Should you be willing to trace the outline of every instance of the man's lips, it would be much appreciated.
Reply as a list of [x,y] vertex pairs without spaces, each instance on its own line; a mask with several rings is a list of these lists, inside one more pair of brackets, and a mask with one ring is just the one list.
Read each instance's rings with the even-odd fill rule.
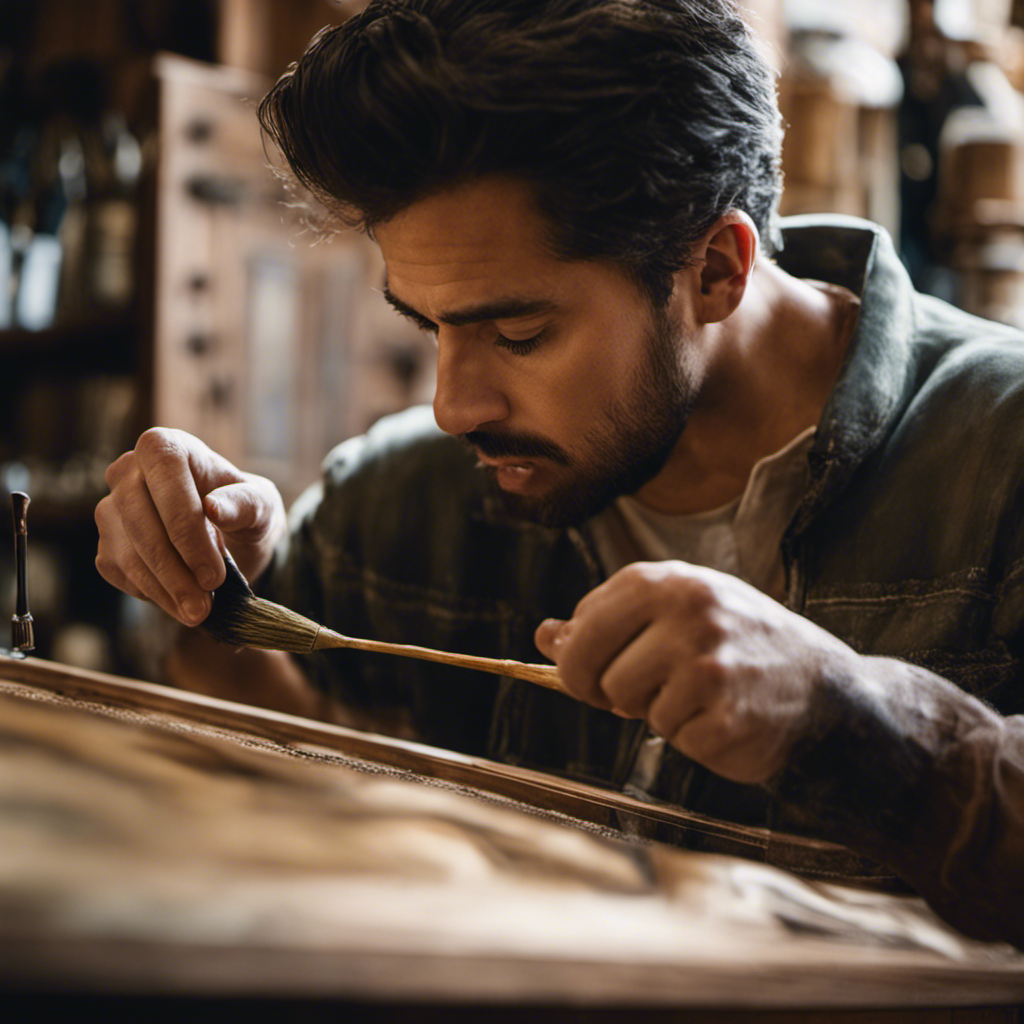
[[490,458],[478,454],[479,464],[493,474],[496,482],[502,490],[512,492],[521,492],[527,489],[539,468],[534,460],[511,458]]
[[544,438],[520,432],[510,433],[496,433],[484,431],[472,431],[459,436],[461,440],[473,450],[483,465],[492,466],[506,465],[537,466],[539,462],[567,466],[571,463],[567,453],[556,444]]
[[480,464],[485,467],[497,470],[532,470],[535,466],[535,460],[511,457],[499,458],[489,457],[477,452],[477,457]]

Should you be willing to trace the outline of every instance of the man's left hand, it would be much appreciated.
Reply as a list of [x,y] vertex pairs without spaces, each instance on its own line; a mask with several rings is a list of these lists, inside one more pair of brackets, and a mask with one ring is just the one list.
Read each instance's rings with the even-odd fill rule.
[[765,783],[784,767],[790,750],[806,726],[812,695],[821,681],[847,677],[853,685],[860,675],[861,657],[836,638],[733,576],[676,561],[628,565],[581,599],[569,621],[548,619],[537,628],[535,640],[540,651],[556,662],[564,684],[578,699],[628,717],[643,719],[683,753],[718,774],[742,783]]

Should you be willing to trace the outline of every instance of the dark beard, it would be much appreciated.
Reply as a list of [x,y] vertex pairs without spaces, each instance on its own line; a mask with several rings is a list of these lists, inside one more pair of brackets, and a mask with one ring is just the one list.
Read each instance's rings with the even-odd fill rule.
[[511,515],[549,527],[560,528],[579,524],[604,510],[619,496],[634,493],[661,471],[671,454],[687,422],[698,392],[696,376],[680,364],[679,347],[681,333],[675,324],[661,312],[656,312],[648,339],[646,359],[636,369],[628,398],[608,407],[600,424],[583,435],[581,448],[587,451],[587,465],[579,466],[564,449],[543,438],[475,432],[465,435],[464,439],[486,455],[494,457],[541,457],[571,469],[565,480],[543,496],[535,498],[503,491],[494,481],[494,470],[488,472],[493,488]]

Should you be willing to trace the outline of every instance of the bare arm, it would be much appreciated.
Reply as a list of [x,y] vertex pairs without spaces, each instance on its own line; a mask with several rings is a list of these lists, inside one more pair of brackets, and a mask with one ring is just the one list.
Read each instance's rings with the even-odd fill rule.
[[951,923],[974,937],[1006,940],[1024,948],[1024,716],[1003,717],[943,679],[917,667],[887,658],[864,658],[864,669],[885,686],[866,690],[838,677],[820,686],[809,710],[807,726],[783,771],[768,786],[790,819],[853,847],[890,866]]

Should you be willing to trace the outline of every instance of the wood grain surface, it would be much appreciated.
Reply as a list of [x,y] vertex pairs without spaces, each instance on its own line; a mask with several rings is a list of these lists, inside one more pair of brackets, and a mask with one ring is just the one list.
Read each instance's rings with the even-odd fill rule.
[[610,796],[527,774],[511,797],[493,782],[508,777],[502,766],[142,683],[75,671],[37,661],[0,661],[0,988],[116,994],[322,998],[406,1006],[573,1007],[605,1012],[662,1008],[723,1014],[754,1010],[831,1008],[830,1014],[903,1011],[902,1020],[1010,1021],[1010,1005],[1024,1001],[1024,956],[1006,946],[970,942],[942,925],[918,899],[806,881],[772,867],[737,858],[678,851],[573,813]]

